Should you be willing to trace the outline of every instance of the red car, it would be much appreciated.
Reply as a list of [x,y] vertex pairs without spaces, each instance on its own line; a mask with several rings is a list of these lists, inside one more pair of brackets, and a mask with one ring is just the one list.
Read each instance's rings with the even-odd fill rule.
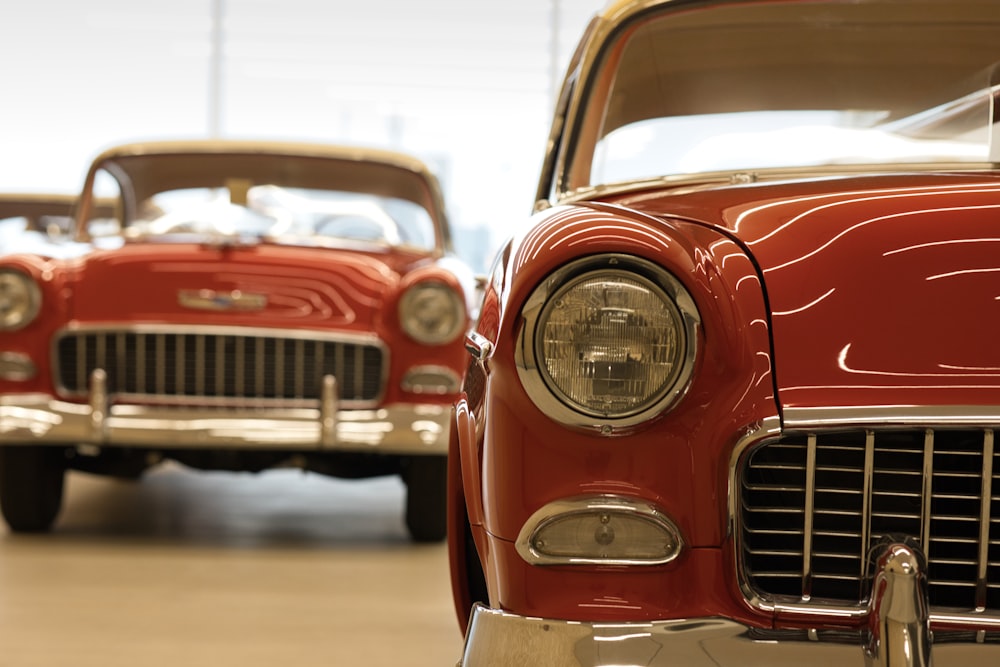
[[[446,460],[450,417],[466,362],[463,339],[469,323],[470,274],[454,255],[438,181],[423,163],[407,155],[350,147],[238,141],[191,141],[125,145],[105,151],[92,165],[76,208],[74,254],[18,253],[0,257],[0,510],[13,531],[44,531],[57,520],[66,470],[136,477],[163,459],[201,469],[256,471],[288,465],[341,477],[400,475],[407,485],[406,524],[415,541],[444,539]],[[111,202],[116,214],[111,220],[103,209]]]
[[993,665],[1000,661],[1000,350],[1000,64],[1000,4],[979,0],[888,0],[720,1],[647,0],[611,3],[589,26],[573,59],[556,110],[533,218],[502,248],[489,278],[480,314],[466,342],[472,355],[450,445],[450,553],[456,610],[467,637],[463,665],[931,665]]

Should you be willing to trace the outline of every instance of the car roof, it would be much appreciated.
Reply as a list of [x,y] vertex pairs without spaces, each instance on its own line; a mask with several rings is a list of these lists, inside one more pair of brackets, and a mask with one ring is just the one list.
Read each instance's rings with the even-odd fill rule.
[[93,160],[99,162],[127,156],[131,157],[161,155],[200,154],[214,154],[218,155],[233,154],[284,155],[302,157],[312,157],[341,160],[375,162],[435,177],[425,162],[411,155],[395,151],[362,146],[326,144],[322,143],[227,139],[196,139],[136,142],[119,145],[106,149]]

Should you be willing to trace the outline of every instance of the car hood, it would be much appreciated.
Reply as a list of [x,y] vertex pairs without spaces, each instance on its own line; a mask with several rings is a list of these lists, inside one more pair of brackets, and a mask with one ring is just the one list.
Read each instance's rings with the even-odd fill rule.
[[682,193],[633,194],[615,202],[659,216],[681,217],[712,225],[739,241],[757,264],[770,312],[774,374],[778,398],[783,407],[1000,405],[1000,347],[995,342],[1000,326],[1000,180],[991,177],[953,174],[930,174],[914,176],[851,177],[692,190]]
[[385,300],[398,286],[400,274],[418,259],[410,254],[295,248],[267,244],[216,248],[209,245],[135,243],[113,250],[95,252],[76,261],[69,306],[73,318],[86,324],[127,321],[178,324],[328,328],[343,330],[370,331],[382,311]]

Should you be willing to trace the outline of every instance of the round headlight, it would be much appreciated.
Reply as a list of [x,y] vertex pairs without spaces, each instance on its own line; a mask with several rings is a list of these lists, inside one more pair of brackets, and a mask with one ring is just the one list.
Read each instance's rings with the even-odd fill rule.
[[11,270],[0,270],[0,330],[15,330],[23,327],[30,323],[37,316],[41,303],[41,293],[36,283],[28,276],[20,272]]
[[668,407],[685,390],[693,366],[698,318],[692,299],[674,277],[648,262],[620,256],[608,256],[580,261],[556,273],[537,289],[525,306],[525,327],[517,349],[520,373],[527,392],[545,413],[562,422],[580,426],[602,426],[608,429],[640,423]]
[[465,324],[465,307],[461,296],[448,286],[441,283],[427,282],[410,287],[403,295],[399,307],[399,315],[403,330],[413,339],[424,344],[442,344],[452,341],[463,331]]

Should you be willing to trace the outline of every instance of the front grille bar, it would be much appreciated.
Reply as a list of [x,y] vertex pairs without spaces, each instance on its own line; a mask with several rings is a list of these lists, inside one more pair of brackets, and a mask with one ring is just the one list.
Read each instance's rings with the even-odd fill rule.
[[976,588],[976,611],[982,611],[986,609],[988,584],[987,585],[989,547],[990,543],[990,522],[992,495],[992,476],[994,445],[994,433],[992,429],[988,429],[984,432],[983,457],[983,469],[981,481],[979,529],[979,546]]
[[810,435],[807,442],[805,499],[803,541],[803,563],[802,592],[801,597],[803,601],[807,601],[811,598],[812,584],[812,545],[814,529],[813,522],[815,505],[816,436]]
[[[865,451],[862,505],[862,526],[861,545],[867,545],[871,543],[872,498],[873,492],[875,436],[873,431],[868,430],[865,435]],[[867,566],[867,554],[863,554],[858,574],[859,578],[865,577]]]

